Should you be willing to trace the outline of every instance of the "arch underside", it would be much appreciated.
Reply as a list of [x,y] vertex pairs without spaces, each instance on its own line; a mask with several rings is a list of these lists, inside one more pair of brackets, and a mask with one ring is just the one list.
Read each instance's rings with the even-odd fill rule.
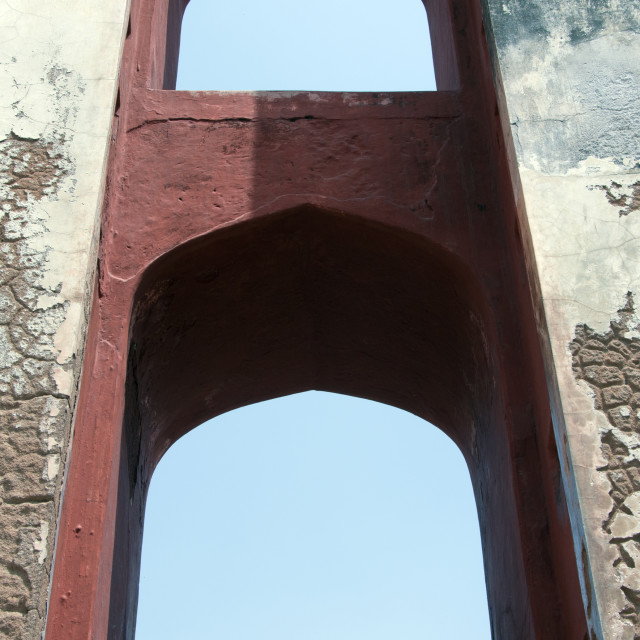
[[492,395],[485,330],[476,283],[453,257],[424,239],[335,212],[324,211],[308,205],[224,230],[188,243],[164,256],[150,267],[138,291],[134,305],[129,360],[134,363],[137,404],[148,409],[143,426],[149,438],[149,460],[152,467],[168,446],[187,430],[223,412],[257,401],[310,389],[334,391],[384,402],[410,411],[444,428],[469,457],[471,453],[473,424],[486,422]]

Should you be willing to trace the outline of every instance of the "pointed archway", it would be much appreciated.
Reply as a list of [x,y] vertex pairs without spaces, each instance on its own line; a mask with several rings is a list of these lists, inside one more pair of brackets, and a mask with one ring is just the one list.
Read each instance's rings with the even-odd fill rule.
[[237,225],[184,244],[150,265],[135,295],[130,335],[113,579],[110,602],[110,635],[127,638],[134,624],[145,495],[153,469],[166,450],[183,434],[213,416],[258,401],[314,388],[373,399],[414,413],[437,425],[455,441],[467,460],[476,489],[484,545],[489,600],[512,613],[502,624],[520,624],[530,616],[515,497],[510,487],[511,468],[504,397],[494,381],[501,377],[495,328],[478,282],[453,255],[423,238],[337,212],[302,206],[267,218]]

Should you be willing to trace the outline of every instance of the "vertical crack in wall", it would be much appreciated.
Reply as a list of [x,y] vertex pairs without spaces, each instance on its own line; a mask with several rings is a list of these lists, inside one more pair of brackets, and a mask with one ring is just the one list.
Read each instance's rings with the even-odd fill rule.
[[40,637],[44,622],[52,541],[60,484],[59,469],[67,437],[70,419],[69,398],[59,392],[55,376],[60,367],[54,342],[55,335],[65,318],[67,303],[60,300],[61,285],[53,289],[43,284],[51,249],[44,240],[49,217],[40,201],[54,199],[61,182],[72,173],[72,165],[64,153],[63,137],[28,139],[12,133],[0,142],[0,383],[0,636],[15,639]]
[[575,337],[569,345],[573,358],[573,369],[576,379],[584,381],[593,393],[594,408],[603,412],[608,419],[608,427],[600,432],[602,454],[607,464],[597,469],[608,479],[612,503],[611,509],[602,523],[602,530],[615,550],[614,568],[621,581],[620,586],[626,605],[619,614],[625,623],[632,626],[635,638],[640,640],[640,544],[640,320],[635,313],[632,293],[628,293],[626,303],[606,332],[597,333],[585,324],[576,325]]

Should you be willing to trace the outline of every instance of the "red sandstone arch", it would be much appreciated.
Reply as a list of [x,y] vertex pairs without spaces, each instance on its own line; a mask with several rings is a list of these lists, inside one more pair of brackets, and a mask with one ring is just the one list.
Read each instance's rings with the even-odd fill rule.
[[225,95],[164,91],[176,54],[176,28],[185,0],[134,1],[131,37],[126,42],[102,232],[98,277],[58,543],[46,639],[132,638],[145,490],[155,463],[176,437],[213,415],[258,400],[313,388],[367,397],[406,409],[435,423],[455,440],[469,463],[479,510],[493,632],[497,639],[583,640],[586,627],[571,536],[527,276],[526,227],[519,216],[491,72],[479,7],[466,0],[427,3],[439,87],[452,90],[427,94]]
[[468,462],[479,503],[490,602],[503,637],[514,637],[531,616],[515,498],[512,488],[506,400],[497,381],[501,379],[500,344],[481,284],[452,253],[417,235],[349,215],[303,206],[196,238],[163,256],[146,269],[134,298],[129,347],[116,527],[110,602],[109,638],[131,637],[135,616],[145,494],[155,465],[169,446],[188,430],[225,411],[262,400],[314,388],[368,398],[406,409],[441,427],[459,445]]
[[[347,215],[306,206],[242,224],[188,242],[157,260],[146,270],[135,296],[129,348],[121,476],[129,479],[120,488],[116,567],[130,567],[112,583],[110,637],[126,637],[124,631],[134,620],[144,496],[153,470],[164,451],[189,429],[224,411],[265,399],[314,388],[365,397],[407,409],[441,426],[460,446],[478,478],[478,447],[483,449],[501,399],[495,385],[497,363],[487,349],[494,340],[478,284],[454,256],[422,238]],[[501,504],[501,534],[512,541],[506,546],[518,550],[513,505]],[[128,593],[127,615],[122,616],[123,596]]]

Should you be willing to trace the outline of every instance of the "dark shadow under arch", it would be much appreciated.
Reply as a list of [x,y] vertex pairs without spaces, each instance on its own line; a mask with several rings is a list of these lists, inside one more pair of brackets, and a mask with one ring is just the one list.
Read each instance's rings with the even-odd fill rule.
[[453,256],[425,239],[342,214],[305,206],[275,216],[222,230],[179,247],[152,265],[142,281],[134,304],[130,356],[129,390],[136,388],[137,401],[129,406],[154,408],[141,419],[148,444],[145,462],[151,469],[168,446],[187,430],[224,411],[254,402],[309,389],[335,391],[380,401],[411,411],[446,430],[468,456],[472,447],[470,424],[486,420],[479,413],[492,404],[485,319],[478,285]]

